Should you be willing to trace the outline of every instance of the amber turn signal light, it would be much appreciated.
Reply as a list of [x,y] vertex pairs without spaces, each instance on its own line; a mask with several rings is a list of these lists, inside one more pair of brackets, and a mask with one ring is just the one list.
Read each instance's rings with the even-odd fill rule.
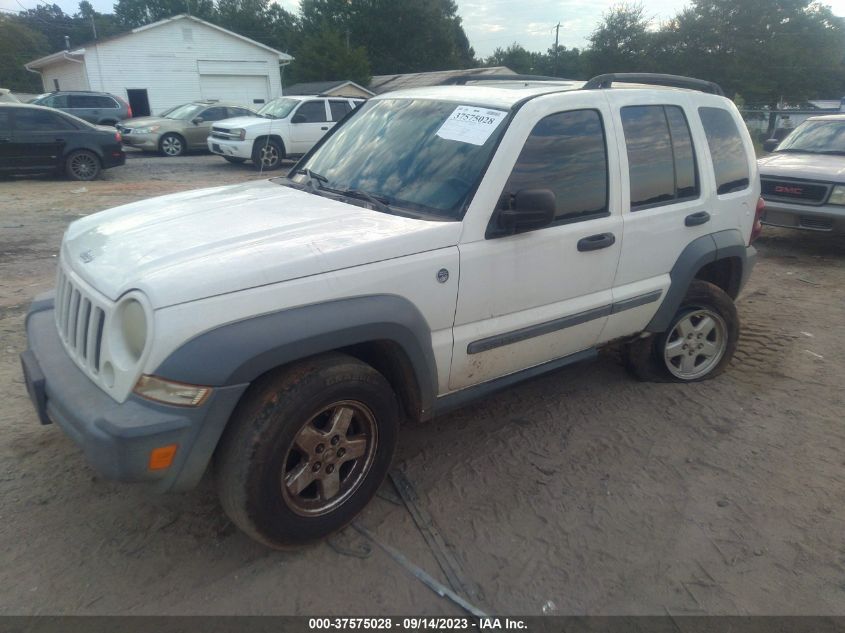
[[167,469],[172,465],[174,459],[178,448],[178,444],[172,444],[155,448],[150,453],[148,468],[152,471]]

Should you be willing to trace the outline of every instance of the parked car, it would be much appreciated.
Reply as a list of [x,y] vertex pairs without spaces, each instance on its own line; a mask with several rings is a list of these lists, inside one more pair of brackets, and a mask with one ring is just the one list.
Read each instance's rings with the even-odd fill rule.
[[0,173],[19,174],[39,172],[54,172],[61,173],[74,180],[92,180],[98,177],[102,170],[125,164],[125,157],[119,133],[113,128],[92,125],[76,117],[44,107],[25,104],[0,103]]
[[243,106],[212,101],[197,101],[184,104],[168,110],[158,117],[139,117],[125,121],[117,127],[123,135],[123,142],[129,146],[148,151],[156,151],[168,157],[180,156],[191,150],[206,149],[206,142],[213,123],[234,117],[253,117],[257,114],[252,110]]
[[[727,368],[738,341],[739,323],[734,302],[753,267],[759,223],[759,181],[751,138],[736,107],[713,83],[659,75],[612,75],[562,86],[504,89],[481,85],[429,87],[380,95],[367,102],[282,178],[168,195],[87,216],[69,225],[60,251],[57,293],[36,298],[25,321],[30,348],[22,354],[25,382],[42,423],[56,422],[79,444],[95,467],[109,479],[153,482],[163,491],[195,487],[212,459],[222,506],[237,526],[262,543],[277,547],[313,541],[349,523],[374,495],[390,467],[401,419],[430,419],[524,379],[596,356],[599,346],[625,343],[629,367],[638,378],[689,383],[717,376]],[[679,86],[612,88],[619,80]]]
[[257,170],[273,170],[279,168],[285,158],[305,154],[339,121],[365,100],[359,99],[332,97],[292,96],[274,99],[261,108],[256,117],[231,119],[214,124],[207,144],[210,151],[220,155],[229,162],[240,163],[251,160]]
[[762,219],[763,223],[783,227],[845,234],[845,113],[808,118],[781,142],[773,139],[766,141],[765,149],[774,152],[758,161],[762,184],[762,194],[767,204]]
[[20,100],[8,89],[0,88],[0,103],[20,103]]
[[40,95],[30,102],[34,104],[58,109],[94,124],[115,126],[119,121],[132,117],[132,111],[130,105],[121,98],[107,93],[86,91],[57,91]]

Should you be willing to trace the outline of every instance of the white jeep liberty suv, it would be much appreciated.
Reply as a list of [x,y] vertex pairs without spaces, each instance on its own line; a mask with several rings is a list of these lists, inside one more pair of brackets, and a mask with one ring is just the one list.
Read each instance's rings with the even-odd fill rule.
[[122,481],[154,481],[161,490],[188,490],[212,464],[223,507],[240,529],[268,546],[288,546],[317,539],[347,524],[372,498],[389,468],[401,419],[427,419],[513,383],[596,355],[597,348],[612,341],[625,343],[631,369],[640,378],[688,382],[713,377],[725,369],[737,344],[739,324],[734,303],[755,262],[752,242],[760,227],[759,181],[751,140],[734,105],[709,82],[663,75],[604,75],[583,84],[508,77],[512,85],[450,85],[396,92],[373,98],[334,129],[283,178],[181,193],[122,206],[74,221],[63,238],[55,293],[36,298],[26,319],[29,348],[22,356],[26,384],[42,423],[58,423],[104,476]]

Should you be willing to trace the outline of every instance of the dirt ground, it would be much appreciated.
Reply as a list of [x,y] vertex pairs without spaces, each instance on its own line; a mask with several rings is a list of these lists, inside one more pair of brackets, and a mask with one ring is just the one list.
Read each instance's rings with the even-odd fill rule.
[[[591,364],[568,368],[514,388],[431,423],[403,428],[396,466],[406,474],[478,593],[477,604],[490,612],[520,614],[845,614],[845,243],[845,239],[767,228],[759,243],[759,264],[738,305],[744,323],[738,353],[730,371],[714,381],[688,386],[634,383],[611,350]],[[360,552],[361,537],[350,529],[331,542],[288,553],[270,552],[239,533],[222,514],[209,479],[189,494],[158,496],[144,487],[103,482],[86,464],[81,453],[56,426],[39,426],[22,384],[18,355],[25,347],[23,318],[32,296],[51,288],[62,231],[77,216],[154,195],[260,177],[248,168],[203,155],[176,159],[134,158],[99,181],[83,184],[47,178],[0,181],[0,614],[459,614],[457,606],[433,593],[378,549],[365,559],[342,553],[344,546]],[[359,520],[378,537],[445,583],[445,577],[410,516],[387,485]]]

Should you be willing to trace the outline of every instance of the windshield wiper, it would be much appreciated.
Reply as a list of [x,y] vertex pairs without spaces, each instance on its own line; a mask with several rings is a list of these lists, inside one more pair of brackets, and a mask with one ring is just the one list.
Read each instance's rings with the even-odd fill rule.
[[313,187],[313,181],[319,183],[318,189],[322,188],[322,184],[327,183],[328,179],[324,176],[313,171],[308,168],[301,168],[291,172],[290,176],[295,175],[301,173],[306,175],[309,179],[308,184]]
[[365,191],[354,189],[346,189],[344,190],[337,190],[338,193],[343,196],[365,200],[374,206],[378,210],[387,214],[392,214],[394,213],[393,209],[389,206],[387,198],[380,196],[376,196]]

